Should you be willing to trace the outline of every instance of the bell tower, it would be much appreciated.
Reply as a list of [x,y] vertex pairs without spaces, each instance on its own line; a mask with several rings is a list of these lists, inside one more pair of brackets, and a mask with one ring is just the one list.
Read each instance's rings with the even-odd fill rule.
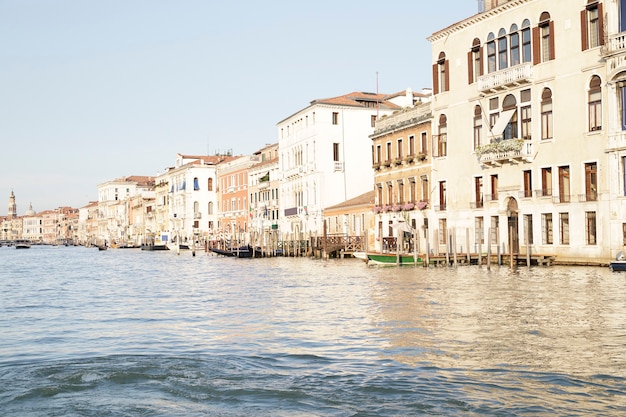
[[13,191],[12,190],[9,198],[8,209],[8,218],[11,219],[17,217],[17,209],[15,200],[15,196]]

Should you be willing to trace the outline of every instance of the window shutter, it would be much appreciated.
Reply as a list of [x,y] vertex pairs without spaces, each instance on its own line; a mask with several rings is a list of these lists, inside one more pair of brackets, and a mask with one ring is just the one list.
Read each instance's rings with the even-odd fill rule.
[[449,59],[446,59],[444,63],[445,77],[445,91],[450,91],[450,83],[449,64]]
[[432,65],[433,85],[433,94],[435,95],[439,93],[439,89],[438,70],[438,64],[436,63]]
[[584,51],[588,49],[588,28],[587,24],[588,18],[587,10],[586,9],[581,11],[581,39],[582,51]]
[[540,51],[541,53],[540,42],[539,27],[533,27],[532,32],[532,40],[533,46],[532,44],[533,54],[533,64],[539,64],[541,61],[541,56]]
[[478,75],[480,76],[484,75],[484,62],[483,55],[484,47],[480,47],[479,51],[480,69],[480,70]]
[[599,42],[600,46],[605,44],[604,29],[603,7],[603,3],[599,3],[598,6],[598,18],[599,38]]
[[473,70],[473,54],[472,50],[470,50],[467,55],[468,73],[468,84],[472,85],[474,77]]
[[552,19],[549,24],[550,36],[549,42],[550,44],[550,60],[554,60],[555,58],[555,39],[554,22]]

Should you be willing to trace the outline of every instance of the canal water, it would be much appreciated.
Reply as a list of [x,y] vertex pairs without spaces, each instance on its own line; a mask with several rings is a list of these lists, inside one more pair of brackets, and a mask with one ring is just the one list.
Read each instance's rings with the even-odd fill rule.
[[79,247],[33,247],[27,250],[0,247],[0,415],[5,416],[447,416],[626,416],[626,273],[612,273],[606,268],[566,267],[521,268],[495,267],[490,271],[477,266],[439,269],[369,267],[358,260],[315,260],[304,258],[234,259],[184,252],[149,252],[129,249],[101,251]]

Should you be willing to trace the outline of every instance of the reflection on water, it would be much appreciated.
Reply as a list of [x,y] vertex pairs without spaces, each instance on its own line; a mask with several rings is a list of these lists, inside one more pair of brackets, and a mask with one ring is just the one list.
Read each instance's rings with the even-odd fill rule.
[[27,252],[0,248],[0,409],[14,415],[100,415],[107,409],[110,415],[279,415],[360,416],[425,415],[618,415],[626,413],[626,322],[623,315],[626,299],[626,276],[603,268],[563,267],[521,269],[468,267],[428,269],[418,268],[371,268],[356,260],[320,260],[283,258],[243,260],[201,255],[115,250],[100,252],[83,248],[33,248]]

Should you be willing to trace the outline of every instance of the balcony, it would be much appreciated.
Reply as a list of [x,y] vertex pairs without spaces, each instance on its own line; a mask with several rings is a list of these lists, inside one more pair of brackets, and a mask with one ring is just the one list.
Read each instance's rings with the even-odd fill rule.
[[344,162],[334,161],[334,172],[343,172],[344,170]]
[[286,179],[290,179],[295,178],[299,176],[303,173],[304,169],[302,166],[298,166],[290,168],[284,171],[284,178]]
[[626,52],[626,32],[622,32],[610,35],[608,38],[608,42],[602,47],[602,51],[603,55],[608,56],[614,55],[621,52]]
[[477,155],[480,164],[486,166],[501,166],[506,163],[517,164],[527,162],[531,162],[534,158],[532,150],[532,142],[527,140],[519,139],[508,139],[499,141],[478,147],[475,151]]
[[493,93],[517,87],[521,85],[527,84],[532,81],[532,66],[529,62],[516,66],[481,76],[478,80],[478,89],[482,92],[486,92]]

